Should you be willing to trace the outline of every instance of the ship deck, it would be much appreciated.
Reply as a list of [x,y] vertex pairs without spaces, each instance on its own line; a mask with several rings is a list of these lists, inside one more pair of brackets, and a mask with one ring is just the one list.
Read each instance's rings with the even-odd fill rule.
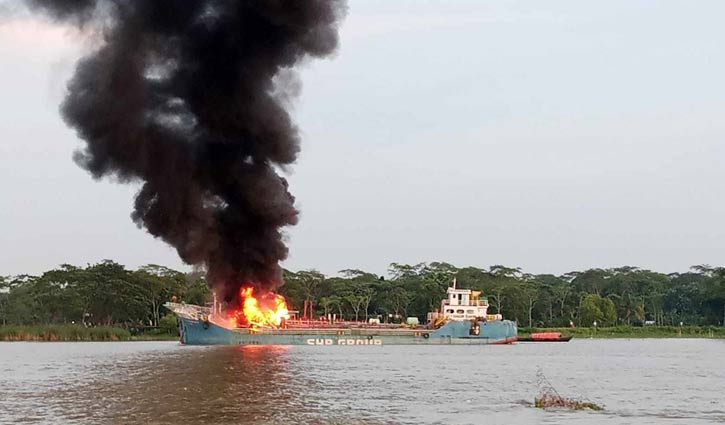
[[246,335],[307,335],[330,336],[399,336],[416,337],[435,332],[438,328],[422,325],[413,326],[401,324],[369,324],[365,322],[357,322],[349,321],[332,323],[320,321],[290,320],[284,326],[279,328],[264,326],[250,327],[246,326],[238,327],[229,326],[230,323],[223,320],[217,320],[212,316],[209,320],[216,325],[235,333]]
[[389,335],[390,336],[416,336],[421,333],[435,331],[426,327],[414,328],[388,327],[369,326],[365,327],[354,327],[312,326],[293,326],[295,327],[277,328],[268,328],[264,327],[252,328],[245,327],[228,329],[234,332],[245,334],[287,335],[324,335],[347,336]]

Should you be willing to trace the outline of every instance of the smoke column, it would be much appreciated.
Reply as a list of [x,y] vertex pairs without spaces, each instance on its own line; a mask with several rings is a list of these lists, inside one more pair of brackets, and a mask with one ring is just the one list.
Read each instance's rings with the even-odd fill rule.
[[282,282],[280,262],[288,256],[281,229],[296,224],[299,217],[285,179],[276,171],[296,161],[300,143],[298,131],[285,108],[286,99],[295,95],[297,84],[292,68],[306,57],[325,57],[337,47],[337,27],[347,8],[342,0],[25,0],[29,8],[57,20],[84,27],[90,24],[100,29],[103,40],[100,47],[79,62],[60,110],[64,119],[87,144],[73,159],[96,178],[111,176],[123,182],[142,182],[131,218],[150,233],[174,246],[185,263],[205,265],[210,285],[230,302],[242,284],[252,284],[262,289],[273,289]]

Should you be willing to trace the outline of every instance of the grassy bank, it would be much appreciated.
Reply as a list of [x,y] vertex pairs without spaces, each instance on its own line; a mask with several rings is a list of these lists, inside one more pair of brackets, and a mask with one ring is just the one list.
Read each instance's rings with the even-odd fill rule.
[[707,326],[648,326],[644,327],[624,326],[616,326],[618,327],[592,328],[585,328],[581,327],[573,328],[519,328],[519,336],[527,337],[534,332],[559,332],[564,336],[572,336],[576,338],[685,338],[725,338],[725,327]]
[[87,327],[76,325],[29,325],[25,326],[8,325],[4,326],[0,326],[0,341],[143,341],[166,340],[177,340],[179,336],[164,332],[153,332],[142,334],[135,334],[126,329],[113,327]]

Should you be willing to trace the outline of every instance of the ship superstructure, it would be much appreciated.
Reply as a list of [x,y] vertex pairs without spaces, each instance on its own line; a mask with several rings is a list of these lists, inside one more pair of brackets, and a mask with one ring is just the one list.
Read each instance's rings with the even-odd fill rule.
[[452,320],[456,321],[473,320],[482,320],[491,321],[502,320],[501,314],[488,315],[488,308],[489,306],[488,301],[485,297],[481,297],[481,291],[457,288],[456,278],[454,278],[452,285],[448,287],[446,292],[447,298],[442,300],[440,310],[436,312],[432,312],[428,314],[428,321],[433,323]]

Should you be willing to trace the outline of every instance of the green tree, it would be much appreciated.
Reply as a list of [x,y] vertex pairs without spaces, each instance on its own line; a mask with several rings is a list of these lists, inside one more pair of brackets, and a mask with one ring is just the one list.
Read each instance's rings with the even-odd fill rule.
[[704,313],[710,317],[712,322],[725,326],[725,268],[721,267],[713,267],[702,265],[693,267],[693,269],[698,271],[707,277],[703,290],[705,297],[704,304],[707,309]]
[[390,308],[396,318],[407,317],[407,309],[411,302],[411,298],[408,292],[402,286],[397,286],[392,288],[389,295],[389,300],[388,300]]
[[603,298],[600,303],[600,310],[602,314],[602,326],[615,326],[617,321],[617,315],[615,306],[613,301],[608,298]]
[[337,316],[340,320],[344,320],[343,311],[343,304],[342,300],[339,296],[331,295],[326,298],[331,310],[336,311]]
[[0,320],[4,326],[7,322],[7,317],[8,301],[10,289],[9,279],[3,276],[0,276]]
[[90,321],[95,324],[114,325],[118,324],[129,325],[142,323],[144,319],[148,317],[148,305],[152,296],[150,291],[123,266],[110,260],[105,260],[86,268],[87,275],[86,290],[90,296],[89,317]]
[[[493,301],[492,307],[496,308],[494,313],[505,314],[504,307],[504,302],[508,293],[515,297],[516,287],[519,284],[522,273],[520,267],[508,267],[501,265],[494,265],[489,268],[489,273],[492,277],[492,284],[487,293],[488,297]],[[517,300],[512,297],[511,300]],[[511,310],[512,314],[515,311]]]
[[539,289],[535,283],[527,279],[516,287],[520,301],[522,304],[528,320],[528,327],[533,327],[533,313],[534,307],[538,300],[540,293]]
[[601,325],[604,319],[604,315],[600,307],[602,299],[598,294],[589,294],[584,299],[580,308],[580,320],[582,325],[587,326],[592,326],[595,322],[599,325]]
[[163,304],[171,299],[172,295],[181,292],[186,285],[186,278],[185,274],[167,267],[151,264],[139,268],[133,273],[133,277],[145,288],[144,294],[150,307],[150,318],[152,326],[158,326],[162,315],[162,308]]
[[320,298],[319,305],[323,308],[324,316],[326,317],[332,313],[333,309],[333,303],[330,297],[325,296]]
[[321,290],[325,280],[325,276],[316,270],[308,270],[295,273],[289,273],[286,278],[283,295],[289,295],[295,301],[298,306],[302,307],[305,301],[309,304],[316,305],[321,295]]
[[606,270],[598,269],[590,269],[583,272],[577,273],[576,277],[573,279],[572,284],[577,290],[591,294],[602,295],[608,286],[608,282],[611,277],[610,273]]
[[565,310],[567,303],[573,291],[569,282],[562,277],[558,277],[556,281],[551,282],[549,288],[553,301],[556,302],[558,319],[556,323],[560,326],[566,325],[570,319],[570,318],[565,317]]

